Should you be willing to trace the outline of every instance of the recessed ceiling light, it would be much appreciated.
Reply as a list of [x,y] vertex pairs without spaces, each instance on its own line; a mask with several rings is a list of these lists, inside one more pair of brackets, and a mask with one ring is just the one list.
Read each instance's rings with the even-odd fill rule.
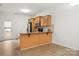
[[27,9],[21,9],[21,12],[26,13],[28,13],[32,11],[28,9]]

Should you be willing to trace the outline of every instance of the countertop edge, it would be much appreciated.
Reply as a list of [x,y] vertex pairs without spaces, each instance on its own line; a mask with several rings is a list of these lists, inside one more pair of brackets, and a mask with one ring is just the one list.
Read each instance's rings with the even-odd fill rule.
[[35,34],[40,34],[49,33],[53,33],[51,32],[33,32],[31,33],[20,33],[20,35],[24,35]]

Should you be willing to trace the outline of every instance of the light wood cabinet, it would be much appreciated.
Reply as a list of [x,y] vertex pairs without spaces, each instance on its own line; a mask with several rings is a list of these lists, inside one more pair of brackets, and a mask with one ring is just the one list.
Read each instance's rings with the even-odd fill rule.
[[51,16],[49,15],[43,17],[47,20],[47,25],[51,25]]
[[38,32],[38,28],[36,27],[36,23],[40,23],[40,26],[43,27],[47,26],[49,30],[51,26],[51,16],[49,15],[45,15],[47,16],[40,16],[33,18],[31,18],[32,24],[32,32],[36,31],[37,32]]
[[36,30],[35,29],[35,18],[31,18],[32,22],[32,31]]
[[20,40],[19,38],[20,44],[19,48],[21,49],[28,48],[26,49],[38,46],[42,44],[47,44],[53,42],[51,41],[52,39],[52,33],[51,32],[47,33],[48,32],[45,32],[41,33],[33,33],[27,34],[21,33],[20,36]]
[[45,16],[41,16],[41,26],[47,26],[51,25],[51,16],[49,15]]
[[49,19],[46,19],[43,15],[41,18],[41,26],[47,26],[48,20]]
[[39,17],[35,17],[35,22],[40,22],[41,16],[37,16]]
[[36,34],[32,34],[31,36],[30,34],[30,38],[32,42],[33,46],[38,45],[39,45],[39,37],[38,39],[39,35],[37,36]]
[[20,47],[21,49],[25,48],[29,48],[39,44],[39,39],[35,36],[37,35],[31,35],[27,34],[29,35],[23,34],[21,34],[20,37]]
[[52,39],[52,34],[48,33],[41,35],[40,33],[40,41],[39,39],[40,43],[40,44],[47,43],[51,43]]
[[[31,33],[20,33],[20,36],[18,41],[19,41],[19,47],[20,49],[23,49],[25,48],[28,49],[28,48],[32,48],[37,46],[39,46],[44,44],[47,44],[52,42],[52,32],[51,32],[51,16],[50,15],[47,15],[47,16],[38,16],[39,17],[31,18],[31,19],[30,18],[28,23],[31,22],[31,25],[32,27],[31,27],[32,29],[31,30],[33,31]],[[43,28],[43,31],[40,32],[40,31],[37,30],[41,27]],[[44,30],[44,29],[47,29],[47,30]],[[48,29],[50,29],[48,30]],[[46,27],[46,28],[45,27]]]

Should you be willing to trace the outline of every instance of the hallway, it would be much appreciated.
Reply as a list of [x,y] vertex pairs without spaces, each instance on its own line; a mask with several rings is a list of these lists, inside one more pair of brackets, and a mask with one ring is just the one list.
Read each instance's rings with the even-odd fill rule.
[[77,56],[79,56],[79,51],[73,50],[74,49],[65,48],[65,47],[54,44],[50,44],[44,45],[34,48],[26,50],[20,50],[16,47],[18,47],[17,40],[6,40],[8,41],[4,41],[0,42],[0,56],[74,56],[72,55]]

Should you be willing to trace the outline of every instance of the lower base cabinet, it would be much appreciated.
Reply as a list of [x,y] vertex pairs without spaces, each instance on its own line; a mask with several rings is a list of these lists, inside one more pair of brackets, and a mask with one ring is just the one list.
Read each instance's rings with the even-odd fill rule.
[[19,48],[22,49],[26,48],[26,49],[35,47],[41,45],[49,43],[53,42],[52,41],[52,32],[47,32],[49,33],[44,32],[46,33],[35,33],[27,34],[21,33],[19,39]]

